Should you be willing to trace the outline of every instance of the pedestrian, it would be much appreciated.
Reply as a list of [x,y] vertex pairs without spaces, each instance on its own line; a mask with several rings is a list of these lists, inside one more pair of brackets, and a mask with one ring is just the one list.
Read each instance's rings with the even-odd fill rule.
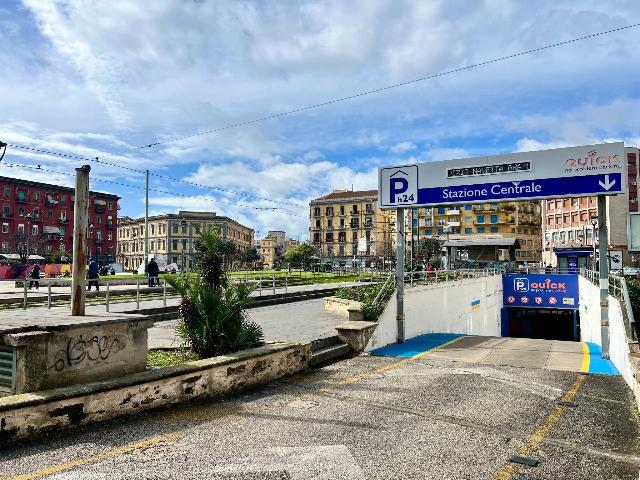
[[116,273],[115,269],[113,266],[110,271],[110,273],[113,277]]
[[31,289],[34,284],[35,284],[36,290],[39,290],[40,268],[40,267],[37,263],[33,268],[29,276],[30,279],[28,289]]
[[159,271],[159,267],[157,263],[153,257],[149,262],[145,270],[148,276],[148,287],[154,287],[158,283],[157,279]]
[[90,291],[92,285],[95,285],[97,291],[99,291],[99,268],[97,262],[94,260],[92,260],[89,265],[88,274],[87,272],[88,286],[87,291]]

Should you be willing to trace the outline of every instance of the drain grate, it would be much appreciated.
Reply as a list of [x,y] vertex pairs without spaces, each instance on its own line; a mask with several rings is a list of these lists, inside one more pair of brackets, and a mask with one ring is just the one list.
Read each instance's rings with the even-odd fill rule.
[[7,393],[15,393],[16,362],[16,347],[0,346],[0,392]]

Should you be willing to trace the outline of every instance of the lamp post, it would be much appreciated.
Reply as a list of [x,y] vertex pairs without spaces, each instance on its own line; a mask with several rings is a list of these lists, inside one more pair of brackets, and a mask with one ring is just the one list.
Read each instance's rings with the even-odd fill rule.
[[592,245],[593,249],[592,260],[592,270],[595,271],[596,269],[596,228],[598,221],[598,217],[596,214],[592,214],[591,218],[592,232]]
[[[184,273],[185,269],[185,265],[186,261],[185,254],[185,247],[184,238],[182,238],[182,270]],[[187,222],[186,219],[182,218],[180,222],[180,224],[182,229],[181,234],[184,234],[187,226]]]
[[26,215],[27,226],[26,237],[26,260],[27,264],[29,263],[30,249],[30,245],[29,241],[31,233],[32,223],[33,219],[30,213]]
[[91,244],[91,240],[93,237],[94,226],[92,223],[88,226],[89,236],[89,243],[88,247],[89,251],[89,261],[91,261],[92,253]]

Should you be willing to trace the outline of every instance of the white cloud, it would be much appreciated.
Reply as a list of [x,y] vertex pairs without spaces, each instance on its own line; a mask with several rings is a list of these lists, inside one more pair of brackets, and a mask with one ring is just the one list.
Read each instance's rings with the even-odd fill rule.
[[400,154],[405,153],[409,151],[415,150],[417,147],[413,142],[404,141],[396,144],[393,146],[389,148],[389,151],[393,153]]

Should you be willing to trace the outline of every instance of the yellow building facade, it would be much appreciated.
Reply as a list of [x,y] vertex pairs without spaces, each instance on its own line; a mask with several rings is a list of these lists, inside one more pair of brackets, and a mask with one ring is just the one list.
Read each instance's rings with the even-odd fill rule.
[[393,257],[394,242],[393,227],[390,223],[394,217],[393,211],[383,211],[378,208],[377,190],[357,191],[335,190],[331,193],[315,199],[310,202],[310,239],[316,250],[316,254],[324,261],[336,260],[341,261],[354,258],[359,258],[368,261]]
[[542,243],[541,222],[541,207],[539,202],[499,202],[495,203],[457,205],[410,209],[406,209],[406,230],[408,234],[407,246],[411,248],[412,242],[416,248],[421,238],[436,236],[443,239],[447,237],[447,230],[450,239],[481,238],[489,238],[504,237],[518,239],[520,246],[515,252],[517,262],[539,262],[541,258]]

